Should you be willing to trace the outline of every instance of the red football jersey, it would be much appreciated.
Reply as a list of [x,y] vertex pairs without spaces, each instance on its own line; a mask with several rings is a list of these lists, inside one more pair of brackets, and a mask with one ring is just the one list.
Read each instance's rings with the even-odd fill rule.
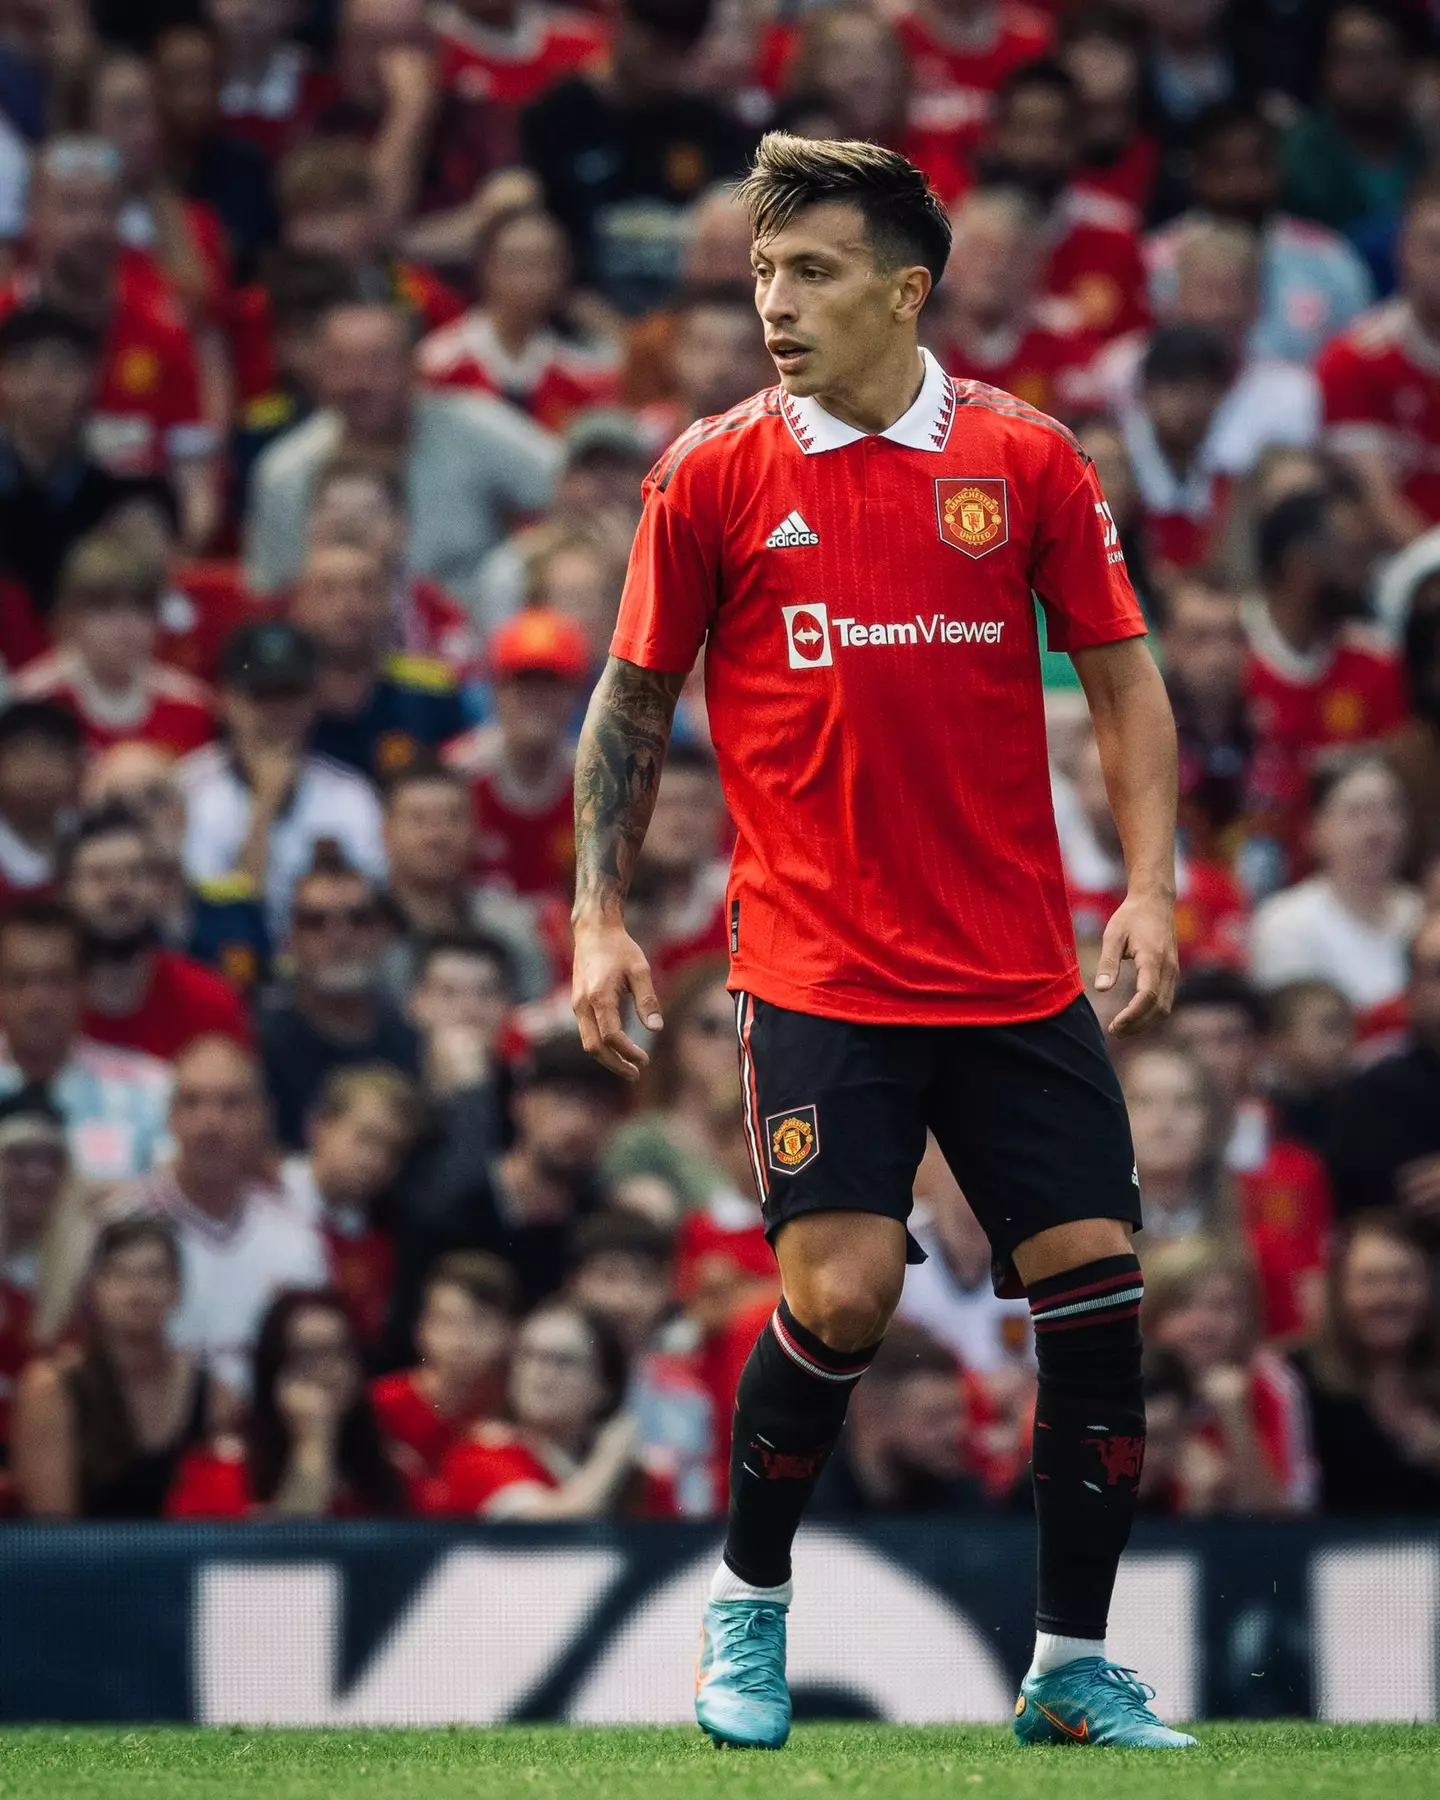
[[14,1392],[20,1376],[34,1352],[32,1337],[33,1295],[8,1282],[0,1280],[0,1446],[8,1447]]
[[1015,69],[1046,54],[1052,39],[1051,20],[1027,7],[1006,0],[990,10],[987,25],[966,44],[943,39],[918,14],[909,11],[897,21],[897,32],[911,60],[913,73],[912,123],[923,132],[948,135],[970,149],[978,143],[991,116],[995,92]]
[[480,310],[472,310],[424,339],[416,351],[416,366],[427,385],[503,396],[547,429],[562,432],[573,414],[588,407],[616,403],[620,388],[620,360],[612,351],[574,345],[550,330],[539,331],[519,357],[511,356],[500,342],[489,318]]
[[494,102],[513,107],[522,107],[605,49],[608,34],[601,20],[552,7],[521,3],[514,25],[506,31],[490,28],[466,15],[458,5],[442,4],[433,11],[441,84],[464,100]]
[[476,822],[475,876],[480,882],[497,884],[522,897],[556,894],[570,898],[574,867],[573,754],[567,751],[558,758],[548,778],[533,788],[522,788],[504,761],[501,739],[495,726],[479,726],[447,744],[441,759],[471,780]]
[[118,1016],[87,1010],[82,1027],[88,1037],[109,1045],[140,1051],[169,1062],[196,1037],[212,1034],[227,1035],[248,1046],[252,1040],[251,1019],[239,994],[220,974],[176,950],[157,950],[150,987],[140,1006],[128,1015]]
[[[175,297],[151,261],[140,252],[126,250],[119,259],[114,300],[103,343],[95,404],[88,426],[90,452],[109,469],[120,474],[163,474],[170,459],[204,453],[213,448],[213,431],[203,420],[198,369],[191,337]],[[23,271],[0,289],[0,317],[41,297],[33,277]]]
[[1344,630],[1336,640],[1312,653],[1297,653],[1279,637],[1262,605],[1251,603],[1245,612],[1249,645],[1245,683],[1255,727],[1264,740],[1282,745],[1308,767],[1316,752],[1330,746],[1373,741],[1385,736],[1404,720],[1408,711],[1402,671],[1396,656],[1366,636],[1363,627]]
[[480,1402],[463,1417],[452,1418],[438,1410],[421,1385],[422,1370],[414,1369],[381,1377],[371,1385],[371,1403],[384,1437],[412,1476],[436,1476],[448,1452],[463,1440],[477,1421],[498,1410],[503,1398],[498,1379]]
[[[481,1515],[506,1511],[502,1497],[509,1488],[539,1486],[553,1491],[561,1486],[566,1472],[549,1464],[510,1427],[499,1424],[483,1424],[444,1457],[440,1475],[426,1487],[423,1504],[426,1511],[443,1515]],[[626,1516],[652,1519],[676,1517],[678,1509],[672,1483],[662,1476],[645,1469],[637,1471],[635,1490],[622,1510]]]
[[1145,632],[1096,473],[1067,431],[1012,397],[976,382],[953,382],[929,353],[914,405],[884,433],[866,436],[807,400],[772,389],[684,433],[649,476],[611,653],[649,669],[688,671],[703,641],[709,725],[737,838],[729,892],[733,986],[793,1010],[863,1022],[987,1024],[1054,1014],[1081,992],[1051,801],[1032,591],[1047,609],[1050,647],[1078,651]]
[[948,374],[963,379],[982,381],[1000,388],[1046,413],[1073,413],[1089,405],[1093,398],[1089,370],[1100,347],[1100,339],[1087,329],[1063,330],[1038,321],[1004,330],[987,340],[950,338],[941,355]]
[[[1228,869],[1222,863],[1190,858],[1177,858],[1176,938],[1183,966],[1196,963],[1217,964],[1243,968],[1247,960],[1246,931],[1249,907],[1244,892]],[[1124,884],[1111,888],[1070,888],[1070,903],[1077,937],[1098,938],[1126,895]]]
[[397,648],[404,652],[445,662],[461,682],[477,677],[484,659],[470,616],[464,606],[437,583],[424,576],[408,576],[395,599]]
[[210,692],[190,675],[156,662],[149,666],[134,693],[112,706],[94,689],[73,651],[62,649],[30,665],[15,683],[16,692],[26,697],[49,699],[74,715],[81,723],[87,745],[97,753],[124,741],[141,740],[154,744],[178,757],[203,746],[215,736],[216,722]]
[[1237,1173],[1237,1183],[1242,1229],[1257,1268],[1261,1289],[1264,1337],[1273,1338],[1292,1334],[1314,1323],[1307,1301],[1307,1287],[1312,1296],[1324,1276],[1334,1207],[1325,1166],[1315,1154],[1297,1142],[1271,1140],[1260,1166]]
[[221,653],[227,639],[239,626],[274,617],[279,603],[273,597],[252,597],[245,591],[240,564],[226,558],[180,560],[170,571],[170,585],[162,598],[160,617],[161,632],[157,652],[160,660],[208,683],[218,678]]
[[339,1228],[323,1213],[317,1223],[326,1252],[332,1287],[342,1295],[361,1338],[371,1347],[378,1343],[387,1320],[394,1281],[396,1259],[394,1241],[390,1233],[372,1225],[354,1235]]
[[256,81],[245,81],[232,77],[222,81],[219,97],[223,134],[244,139],[262,150],[273,164],[278,162],[288,149],[307,134],[331,91],[328,79],[312,64],[308,51],[296,43],[278,45],[265,72]]
[[1428,521],[1440,521],[1440,346],[1422,334],[1405,300],[1394,299],[1368,312],[1324,348],[1315,366],[1322,392],[1327,443],[1336,451],[1378,451],[1387,457],[1404,496]]
[[1140,245],[1128,207],[1093,192],[1073,187],[1062,198],[1050,226],[1050,248],[1041,283],[1043,293],[1072,302],[1085,326],[1104,339],[1147,327],[1150,321],[1146,273]]

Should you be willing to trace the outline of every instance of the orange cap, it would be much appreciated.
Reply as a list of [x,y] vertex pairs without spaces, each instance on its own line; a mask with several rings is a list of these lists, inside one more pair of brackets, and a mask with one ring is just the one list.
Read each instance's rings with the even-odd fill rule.
[[564,615],[550,608],[525,608],[497,630],[490,641],[489,660],[492,676],[498,680],[530,673],[545,673],[571,682],[583,682],[590,670],[589,644],[580,628]]

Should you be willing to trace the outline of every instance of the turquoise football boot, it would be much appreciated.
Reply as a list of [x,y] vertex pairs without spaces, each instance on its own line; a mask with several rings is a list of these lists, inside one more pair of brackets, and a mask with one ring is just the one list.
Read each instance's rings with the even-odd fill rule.
[[696,1714],[699,1724],[717,1745],[741,1748],[780,1749],[788,1738],[791,1720],[791,1701],[786,1678],[786,1608],[769,1603],[737,1600],[708,1602],[705,1610],[696,1680]]
[[1169,1729],[1156,1718],[1148,1704],[1154,1697],[1154,1689],[1141,1682],[1134,1672],[1095,1656],[1076,1660],[1039,1677],[1026,1676],[1015,1708],[1014,1729],[1020,1744],[1068,1744],[1177,1750],[1197,1745],[1193,1737]]

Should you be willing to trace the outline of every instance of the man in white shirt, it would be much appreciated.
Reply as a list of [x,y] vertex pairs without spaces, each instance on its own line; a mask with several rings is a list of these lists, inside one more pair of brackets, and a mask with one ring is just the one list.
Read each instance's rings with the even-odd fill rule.
[[263,1172],[269,1136],[262,1078],[256,1057],[229,1038],[197,1038],[177,1059],[170,1122],[177,1149],[174,1167],[119,1189],[106,1210],[113,1216],[159,1214],[175,1229],[182,1260],[182,1300],[171,1329],[173,1342],[204,1357],[214,1375],[240,1393],[249,1390],[251,1355],[261,1319],[271,1300],[282,1290],[328,1286],[328,1263],[320,1236]]
[[151,1168],[165,1139],[170,1073],[165,1064],[140,1052],[102,1045],[79,1035],[85,995],[81,932],[77,920],[60,904],[37,897],[12,902],[0,922],[0,1094],[7,1095],[32,1084],[47,1090],[63,1117],[72,1163],[79,1174],[97,1182],[125,1181]]
[[226,741],[195,752],[180,765],[179,776],[188,809],[182,856],[187,877],[193,885],[243,873],[264,897],[272,933],[278,942],[286,936],[293,887],[312,864],[319,840],[333,839],[345,861],[378,881],[385,877],[381,808],[373,786],[357,773],[304,747],[316,714],[317,656],[312,640],[289,624],[274,621],[240,627],[226,645],[221,668],[222,709],[227,729]]

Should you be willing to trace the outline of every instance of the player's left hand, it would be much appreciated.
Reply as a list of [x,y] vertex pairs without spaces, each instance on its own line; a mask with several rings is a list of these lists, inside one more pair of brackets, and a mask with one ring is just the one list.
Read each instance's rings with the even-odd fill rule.
[[1105,929],[1095,979],[1096,990],[1103,992],[1114,986],[1122,961],[1131,960],[1137,970],[1137,992],[1111,1023],[1110,1032],[1117,1037],[1134,1036],[1167,1017],[1171,1011],[1179,970],[1173,903],[1167,899],[1130,894],[1111,917]]

